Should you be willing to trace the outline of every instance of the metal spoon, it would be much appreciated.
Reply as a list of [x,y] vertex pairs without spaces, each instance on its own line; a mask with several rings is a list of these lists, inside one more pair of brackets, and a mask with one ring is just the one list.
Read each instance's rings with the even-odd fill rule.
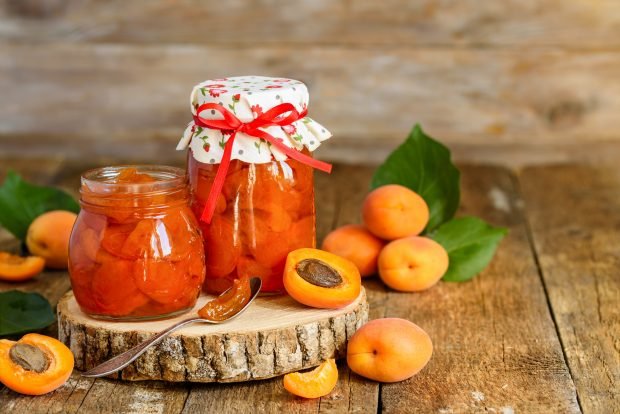
[[[91,369],[81,374],[83,377],[99,377],[106,376],[125,368],[145,352],[150,347],[158,343],[174,331],[184,326],[198,322],[203,323],[218,324],[226,322],[236,317],[245,311],[258,294],[262,285],[261,279],[257,277],[252,277],[250,281],[251,294],[249,302],[235,314],[224,320],[218,321],[196,317],[184,320],[177,323],[130,349]],[[219,295],[225,294],[228,290]]]

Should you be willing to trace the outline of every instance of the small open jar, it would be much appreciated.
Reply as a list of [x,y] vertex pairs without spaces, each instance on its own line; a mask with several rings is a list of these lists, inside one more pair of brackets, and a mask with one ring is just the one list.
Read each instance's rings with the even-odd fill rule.
[[177,148],[183,150],[188,149],[188,172],[192,196],[192,208],[199,220],[205,242],[206,258],[205,290],[211,293],[219,293],[230,287],[236,278],[259,276],[262,280],[262,293],[284,293],[283,272],[287,254],[298,248],[315,246],[315,218],[313,168],[329,170],[329,165],[313,159],[311,153],[331,135],[325,128],[305,115],[309,99],[307,88],[302,82],[290,79],[249,76],[241,76],[202,82],[194,87],[190,99],[194,121],[189,124]]
[[84,173],[81,180],[81,211],[72,232],[69,249],[69,271],[74,295],[82,310],[93,317],[118,320],[156,319],[176,315],[194,307],[205,276],[203,244],[196,220],[189,206],[187,180],[184,170],[165,166],[127,166],[96,169]]

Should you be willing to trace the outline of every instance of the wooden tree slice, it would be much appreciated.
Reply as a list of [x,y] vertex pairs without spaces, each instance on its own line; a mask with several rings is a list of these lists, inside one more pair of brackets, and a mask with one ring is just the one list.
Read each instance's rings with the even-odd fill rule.
[[[152,380],[203,382],[233,382],[264,379],[319,365],[324,359],[345,357],[347,340],[368,320],[368,305],[363,287],[360,295],[353,303],[343,309],[327,310],[310,308],[296,302],[288,296],[273,296],[259,297],[246,312],[228,323],[220,325],[196,324],[183,328],[150,349],[133,363],[118,374],[118,378],[131,381]],[[59,339],[69,346],[75,357],[75,367],[79,370],[87,370],[124,351],[176,322],[191,316],[212,297],[205,295],[200,297],[193,313],[166,320],[145,322],[113,322],[97,320],[89,317],[81,311],[73,295],[70,291],[59,301],[58,308]]]

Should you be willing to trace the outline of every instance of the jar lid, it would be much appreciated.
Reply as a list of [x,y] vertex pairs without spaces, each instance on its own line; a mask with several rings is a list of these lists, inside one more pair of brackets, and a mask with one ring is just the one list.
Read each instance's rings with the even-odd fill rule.
[[[250,122],[268,110],[282,103],[291,103],[300,113],[306,110],[309,100],[308,88],[301,82],[293,79],[254,76],[240,76],[205,81],[193,87],[190,102],[192,114],[196,116],[196,111],[199,106],[206,103],[214,103],[223,106],[244,123]],[[203,128],[190,121],[177,147],[177,151],[191,148],[194,158],[199,162],[215,164],[220,163],[226,142],[230,136],[217,129]],[[286,126],[269,126],[262,129],[276,138],[280,138],[286,146],[300,150],[307,149],[312,152],[324,141],[331,137],[331,133],[316,121],[307,116]],[[261,139],[240,132],[236,135],[231,158],[250,163],[267,163],[273,159],[282,160],[288,158],[285,154]],[[202,111],[200,117],[206,119],[224,119],[218,111]]]

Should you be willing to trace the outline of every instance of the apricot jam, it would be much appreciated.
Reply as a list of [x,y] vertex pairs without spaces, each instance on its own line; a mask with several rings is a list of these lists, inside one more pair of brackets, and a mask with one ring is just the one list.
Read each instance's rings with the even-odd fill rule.
[[215,321],[222,321],[230,318],[238,313],[247,305],[251,298],[251,289],[249,277],[242,277],[233,281],[233,285],[226,292],[214,299],[206,303],[198,312],[199,317]]
[[[261,164],[248,163],[238,160],[232,160],[210,224],[200,221],[206,252],[206,275],[204,289],[208,292],[218,294],[231,287],[236,278],[257,276],[263,280],[261,292],[284,293],[283,272],[287,254],[300,247],[315,247],[315,218],[313,168],[291,159]],[[202,213],[218,168],[218,164],[207,164],[197,161],[189,150],[188,161],[188,172],[192,196],[191,207],[198,218]]]
[[182,169],[160,166],[133,166],[129,167],[109,167],[88,171],[82,176],[80,204],[82,208],[71,235],[69,250],[69,271],[74,295],[82,310],[93,317],[117,320],[129,320],[162,318],[185,312],[194,306],[205,277],[204,250],[197,222],[190,208],[186,176]]

